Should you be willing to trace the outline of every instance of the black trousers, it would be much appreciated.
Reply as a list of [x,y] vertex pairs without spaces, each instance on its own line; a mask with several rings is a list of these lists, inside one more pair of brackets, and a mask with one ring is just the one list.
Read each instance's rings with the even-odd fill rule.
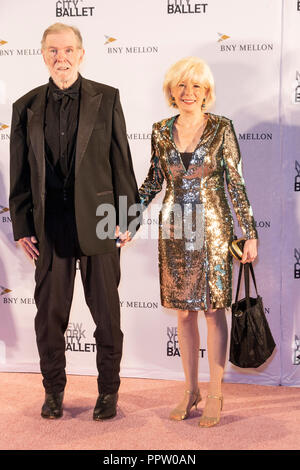
[[98,372],[98,386],[99,392],[114,393],[118,390],[120,383],[119,371],[122,352],[123,335],[120,326],[120,306],[118,292],[118,286],[120,278],[120,268],[119,249],[113,252],[91,256],[72,256],[60,257],[53,246],[51,256],[51,261],[48,271],[37,262],[36,275],[35,301],[37,306],[35,325],[37,344],[40,357],[40,365],[43,378],[43,384],[47,393],[56,393],[64,390],[66,382],[65,338],[64,334],[68,325],[73,293],[77,258],[80,263],[80,270],[86,301],[96,325],[94,334],[97,350],[96,360]]

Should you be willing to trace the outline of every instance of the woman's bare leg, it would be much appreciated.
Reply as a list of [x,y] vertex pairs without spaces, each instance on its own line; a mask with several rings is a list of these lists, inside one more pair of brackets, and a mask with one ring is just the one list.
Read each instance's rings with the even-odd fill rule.
[[[213,397],[222,397],[222,382],[226,358],[228,334],[228,328],[225,313],[225,309],[213,309],[209,308],[205,313],[207,325],[207,345],[210,374],[210,380],[208,390],[208,396]],[[219,419],[221,410],[221,400],[214,398],[207,399],[202,418],[200,422],[201,425],[212,425],[212,420],[207,418],[216,418],[217,423]]]
[[185,393],[183,399],[180,403],[171,413],[170,417],[173,419],[184,419],[184,415],[185,411],[190,409],[194,402],[198,400],[198,374],[199,352],[200,343],[198,327],[198,312],[194,311],[178,311],[178,327],[177,331],[181,358],[185,376],[185,391],[191,393]]

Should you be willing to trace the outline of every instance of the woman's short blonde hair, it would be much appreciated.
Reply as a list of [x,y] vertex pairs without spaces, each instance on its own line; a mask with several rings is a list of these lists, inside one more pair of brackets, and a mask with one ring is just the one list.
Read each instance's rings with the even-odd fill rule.
[[79,30],[79,29],[74,26],[69,25],[61,23],[54,23],[45,30],[41,41],[42,49],[44,49],[45,45],[46,38],[48,34],[52,34],[59,33],[66,31],[71,30],[73,31],[76,37],[78,45],[78,48],[81,49],[83,48],[83,43],[81,34]]
[[189,79],[197,81],[208,89],[208,92],[205,103],[205,108],[208,108],[212,106],[215,100],[215,88],[213,75],[208,65],[201,59],[197,57],[187,57],[178,61],[170,67],[165,76],[163,86],[163,90],[167,101],[170,106],[177,107],[172,98],[171,89],[180,82]]

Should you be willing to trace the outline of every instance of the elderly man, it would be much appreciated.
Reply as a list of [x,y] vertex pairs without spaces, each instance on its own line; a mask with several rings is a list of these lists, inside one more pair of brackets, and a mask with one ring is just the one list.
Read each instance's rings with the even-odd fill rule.
[[[60,418],[63,413],[63,398],[66,381],[65,366],[65,343],[64,334],[67,327],[73,294],[76,265],[79,260],[86,301],[96,325],[95,335],[97,350],[98,385],[99,393],[93,415],[95,421],[115,417],[120,381],[119,375],[123,336],[120,326],[120,311],[118,293],[118,285],[120,277],[119,250],[114,239],[116,226],[119,222],[119,200],[127,200],[124,211],[139,200],[126,133],[125,123],[117,89],[83,78],[78,71],[84,55],[79,29],[56,22],[45,31],[42,40],[42,54],[51,77],[48,83],[32,90],[14,103],[11,134],[11,171],[10,206],[14,237],[36,265],[35,278],[35,299],[37,307],[35,326],[45,397],[41,415],[45,418]],[[108,233],[99,236],[97,210],[103,203],[116,207],[116,223],[108,228]]]

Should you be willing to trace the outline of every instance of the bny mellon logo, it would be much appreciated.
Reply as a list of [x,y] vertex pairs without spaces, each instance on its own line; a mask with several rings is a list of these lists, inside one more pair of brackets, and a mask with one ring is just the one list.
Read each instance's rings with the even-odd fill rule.
[[0,285],[0,295],[2,295],[12,292],[10,289],[6,288],[5,287]]
[[0,122],[0,131],[5,129],[9,127],[9,126],[5,124]]
[[105,38],[106,42],[104,43],[105,45],[115,41],[118,39],[105,35]]
[[8,41],[3,40],[0,39],[0,44],[1,46],[8,43],[6,42]]
[[227,35],[222,33],[218,33],[219,38],[218,41],[219,42],[223,41],[230,38],[231,37]]
[[[158,53],[158,48],[157,46],[149,45],[125,45],[115,46],[115,44],[110,44],[115,42],[117,40],[119,45],[119,39],[111,36],[105,35],[104,34],[105,40],[104,45],[107,45],[106,50],[107,54],[130,54],[153,53]],[[122,44],[122,40],[121,38],[121,42]]]
[[9,208],[4,206],[0,205],[0,214],[2,214],[9,211]]

